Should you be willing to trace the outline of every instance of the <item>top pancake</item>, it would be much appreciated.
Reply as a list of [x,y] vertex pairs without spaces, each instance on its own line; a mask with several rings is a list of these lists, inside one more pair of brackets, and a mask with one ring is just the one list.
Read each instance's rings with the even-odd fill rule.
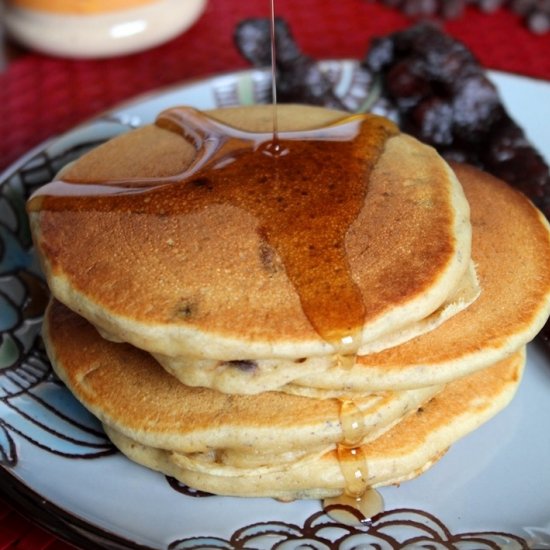
[[[33,236],[53,295],[116,340],[126,341],[151,352],[174,356],[187,355],[229,360],[269,357],[303,357],[353,351],[363,344],[428,316],[451,294],[467,268],[470,256],[469,208],[454,174],[434,150],[400,133],[388,138],[370,174],[365,200],[345,229],[342,244],[344,266],[366,309],[359,327],[349,327],[349,334],[361,333],[350,345],[347,338],[326,340],[304,311],[304,295],[289,265],[300,266],[300,261],[290,261],[252,210],[231,202],[218,201],[171,216],[174,207],[183,208],[188,185],[170,185],[147,192],[134,193],[127,211],[111,207],[113,195],[96,198],[88,210],[73,206],[56,209],[46,196],[33,199],[30,211]],[[85,183],[71,188],[79,191],[99,182],[171,178],[184,172],[195,156],[194,147],[169,126],[150,125],[102,145],[63,171],[63,180]],[[280,130],[312,129],[342,120],[344,113],[301,106],[280,106],[278,110]],[[212,111],[212,117],[247,130],[270,132],[273,112],[268,105]],[[343,266],[329,262],[314,273],[317,293],[327,313],[337,308],[342,298],[329,286]],[[332,213],[337,210],[336,199],[314,207],[310,213],[318,228],[341,224]],[[384,120],[374,118],[374,126],[396,133]],[[352,152],[353,162],[361,162],[362,146]],[[263,191],[253,195],[262,200]]]

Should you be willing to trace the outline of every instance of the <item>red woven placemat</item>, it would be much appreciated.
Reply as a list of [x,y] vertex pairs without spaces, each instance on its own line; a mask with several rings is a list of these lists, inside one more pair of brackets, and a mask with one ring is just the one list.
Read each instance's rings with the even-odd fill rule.
[[[198,23],[185,34],[167,44],[139,54],[105,60],[77,60],[59,59],[33,54],[13,62],[0,77],[0,171],[31,148],[47,138],[67,130],[76,124],[130,97],[159,87],[188,79],[247,67],[233,46],[232,34],[236,23],[246,17],[269,15],[269,1],[251,3],[241,0],[209,0],[208,8]],[[311,0],[276,0],[277,13],[288,20],[302,49],[315,58],[363,57],[372,37],[385,34],[407,26],[411,22],[396,11],[365,0],[343,0],[331,1]],[[470,7],[462,18],[445,24],[447,31],[467,44],[486,67],[550,80],[550,33],[540,36],[532,35],[514,14],[504,10],[488,15]],[[67,550],[68,546],[33,525],[14,511],[7,502],[0,500],[0,550],[14,549],[23,550]]]
[[[268,1],[252,3],[236,0],[210,0],[206,12],[196,25],[185,34],[165,45],[140,54],[104,60],[68,60],[32,55],[14,62],[0,78],[0,170],[45,138],[64,131],[81,121],[131,96],[168,84],[187,79],[245,67],[246,63],[238,55],[233,45],[232,34],[236,23],[243,18],[253,16],[268,16],[269,10]],[[402,28],[411,22],[396,11],[365,0],[342,0],[327,2],[316,0],[277,0],[277,12],[289,21],[303,50],[317,58],[340,57],[362,57],[371,38]],[[504,9],[488,16],[471,7],[461,19],[446,23],[447,30],[467,44],[487,67],[543,78],[550,78],[550,33],[538,37],[528,31],[517,16]]]
[[0,550],[72,550],[73,547],[48,534],[38,527],[35,526],[22,516],[16,512],[4,501],[0,499]]

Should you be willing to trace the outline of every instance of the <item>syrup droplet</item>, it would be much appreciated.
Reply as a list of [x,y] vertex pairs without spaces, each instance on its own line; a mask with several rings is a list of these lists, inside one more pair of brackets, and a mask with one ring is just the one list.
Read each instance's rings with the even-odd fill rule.
[[384,502],[381,494],[375,489],[369,488],[359,497],[355,497],[344,494],[337,497],[327,498],[323,500],[323,508],[328,515],[337,522],[347,525],[370,524],[373,517],[384,510]]
[[137,211],[142,215],[183,216],[214,204],[229,204],[245,211],[256,218],[259,237],[274,249],[282,260],[287,275],[297,291],[305,315],[320,336],[348,353],[356,351],[365,314],[363,297],[353,278],[346,253],[346,234],[364,206],[370,174],[389,137],[399,131],[392,123],[373,115],[353,115],[321,128],[299,132],[280,132],[276,143],[271,133],[255,133],[236,129],[191,108],[176,108],[161,113],[156,122],[158,126],[180,135],[196,149],[196,157],[183,173],[167,177],[105,181],[89,184],[59,180],[43,187],[30,199],[29,210],[81,211],[116,211],[130,215]]
[[340,446],[346,448],[354,447],[362,442],[366,434],[366,426],[365,426],[363,414],[356,404],[352,400],[344,399],[340,399],[340,411],[339,415],[342,428],[343,436]]
[[344,491],[342,495],[336,497],[328,498],[323,501],[323,507],[327,514],[338,522],[346,524],[354,524],[368,522],[370,518],[383,510],[383,501],[379,492],[369,487],[368,482],[368,463],[361,444],[367,432],[362,412],[352,400],[342,399],[340,406],[340,419],[343,435],[342,441],[338,444],[336,452],[344,480]]
[[279,158],[288,154],[289,154],[290,150],[282,145],[278,139],[274,137],[272,141],[264,144],[260,147],[261,152],[265,155],[272,158]]
[[351,497],[360,498],[366,490],[368,486],[368,474],[366,458],[360,446],[351,448],[338,444],[337,451],[338,458],[345,482],[345,494]]

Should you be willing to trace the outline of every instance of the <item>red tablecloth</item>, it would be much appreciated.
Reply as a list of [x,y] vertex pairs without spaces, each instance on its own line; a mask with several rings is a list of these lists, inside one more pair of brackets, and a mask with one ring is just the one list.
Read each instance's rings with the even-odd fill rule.
[[[236,23],[243,18],[253,16],[268,16],[269,0],[254,3],[236,0],[209,0],[207,11],[197,24],[185,34],[169,43],[141,54],[103,60],[67,60],[31,55],[14,62],[0,78],[0,169],[4,168],[37,143],[68,128],[125,98],[174,82],[247,66],[233,47],[232,33]],[[277,12],[289,21],[303,50],[314,57],[362,57],[372,36],[388,33],[408,25],[409,21],[398,12],[365,0],[322,1],[318,0],[277,0]],[[471,7],[463,17],[446,25],[448,31],[466,43],[487,67],[550,79],[550,32],[542,36],[533,35],[524,26],[519,17],[504,9],[488,16]]]
[[[0,77],[0,171],[32,147],[47,138],[63,131],[124,99],[178,81],[246,67],[233,45],[232,33],[237,22],[246,17],[268,16],[270,8],[268,0],[253,3],[241,0],[209,0],[207,11],[189,31],[169,43],[143,53],[117,58],[98,60],[67,60],[32,54],[14,61]],[[407,26],[411,22],[396,11],[365,0],[276,0],[277,13],[288,20],[300,45],[305,52],[317,58],[363,57],[371,37],[385,34]],[[467,44],[486,67],[550,80],[550,33],[538,37],[527,30],[518,16],[504,10],[488,15],[470,7],[462,18],[445,24],[447,31]],[[13,511],[9,502],[0,500],[0,549],[38,550],[42,549],[61,550],[68,547],[54,537],[35,527],[20,515]]]

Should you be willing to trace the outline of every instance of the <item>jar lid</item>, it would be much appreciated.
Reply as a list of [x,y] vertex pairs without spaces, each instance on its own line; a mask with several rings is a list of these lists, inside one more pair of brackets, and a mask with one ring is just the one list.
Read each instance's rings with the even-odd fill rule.
[[8,0],[8,4],[28,10],[35,10],[49,12],[69,14],[83,14],[104,13],[108,12],[135,8],[147,4],[155,4],[158,0],[64,0]]
[[156,46],[175,37],[191,26],[203,13],[207,0],[23,0],[8,0],[4,16],[6,30],[15,40],[28,47],[48,54],[76,58],[105,57],[128,54]]

